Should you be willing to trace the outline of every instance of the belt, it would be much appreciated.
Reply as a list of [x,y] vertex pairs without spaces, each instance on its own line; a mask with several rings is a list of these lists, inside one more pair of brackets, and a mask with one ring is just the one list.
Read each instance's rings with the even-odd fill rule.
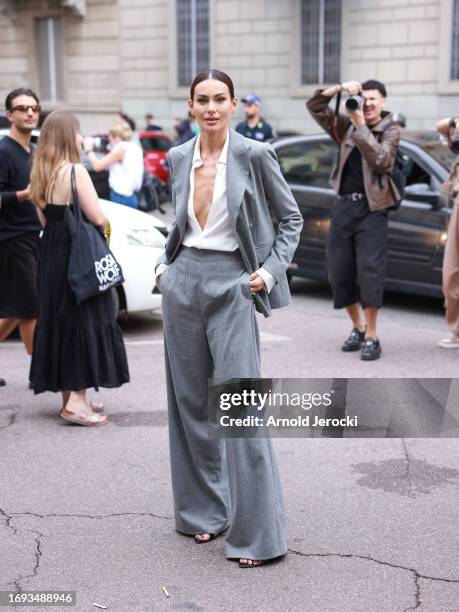
[[346,194],[342,194],[341,193],[340,198],[347,200],[355,201],[359,201],[365,199],[366,197],[365,193],[359,193],[355,192],[353,193]]

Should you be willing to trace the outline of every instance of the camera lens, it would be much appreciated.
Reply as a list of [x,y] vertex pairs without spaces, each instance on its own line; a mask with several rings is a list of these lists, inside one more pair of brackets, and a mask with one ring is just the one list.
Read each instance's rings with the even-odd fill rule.
[[360,108],[361,102],[361,97],[359,96],[353,96],[351,97],[350,97],[346,100],[345,105],[346,109],[351,112],[354,112]]

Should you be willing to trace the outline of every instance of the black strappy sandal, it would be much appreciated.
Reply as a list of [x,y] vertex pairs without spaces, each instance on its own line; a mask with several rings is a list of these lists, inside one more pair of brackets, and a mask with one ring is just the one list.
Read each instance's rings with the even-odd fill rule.
[[[202,544],[207,543],[217,538],[217,534],[213,533],[203,533],[201,534],[196,534],[194,537],[196,543],[198,544]],[[201,535],[206,535],[210,536],[209,538],[204,540],[198,539],[196,538]]]
[[281,556],[264,560],[255,560],[246,558],[248,562],[243,563],[239,559],[239,568],[254,568],[263,566],[279,562],[286,556],[281,554]]

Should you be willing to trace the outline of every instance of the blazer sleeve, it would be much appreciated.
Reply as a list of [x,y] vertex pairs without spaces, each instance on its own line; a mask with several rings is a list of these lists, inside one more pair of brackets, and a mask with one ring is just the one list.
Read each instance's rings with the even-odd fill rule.
[[276,239],[270,254],[263,264],[263,268],[272,274],[277,282],[286,271],[292,260],[298,244],[303,223],[303,219],[292,193],[282,174],[275,151],[271,145],[266,145],[263,150],[261,162],[263,183],[265,194],[278,223]]
[[[167,256],[166,254],[168,242],[173,232],[176,223],[175,218],[172,224],[166,241],[164,250],[161,254],[156,261],[155,268],[155,276],[158,276],[158,267],[162,264],[168,265]],[[172,156],[170,150],[167,155],[168,164],[169,168],[169,173],[171,180],[172,206],[175,215],[175,194],[173,173],[173,169]],[[161,270],[164,271],[164,268]]]

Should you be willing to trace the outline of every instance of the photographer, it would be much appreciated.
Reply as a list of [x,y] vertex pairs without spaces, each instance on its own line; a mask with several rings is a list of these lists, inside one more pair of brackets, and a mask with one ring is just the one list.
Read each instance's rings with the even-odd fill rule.
[[[458,211],[459,179],[459,159],[453,165],[448,179],[443,186],[448,196],[454,200],[454,204],[448,226],[448,235],[444,253],[442,272],[442,287],[445,299],[446,318],[448,326],[451,332],[451,336],[440,340],[438,344],[441,348],[459,348],[459,215]],[[439,121],[436,126],[437,130],[446,141],[451,151],[457,155],[459,151],[459,118],[447,118]]]
[[[305,104],[314,119],[340,145],[337,164],[332,173],[330,183],[339,196],[331,209],[331,220],[327,242],[327,256],[329,279],[333,292],[335,309],[345,307],[353,323],[353,330],[341,349],[347,352],[361,350],[361,360],[374,360],[381,356],[381,346],[376,332],[377,314],[382,302],[386,263],[388,211],[401,197],[391,176],[400,139],[399,129],[393,122],[392,115],[384,110],[387,94],[383,84],[375,80],[368,80],[362,84],[352,81],[317,91]],[[347,91],[350,97],[346,102],[346,115],[338,112],[339,99],[342,91]],[[332,97],[339,95],[336,113],[328,107]]]

